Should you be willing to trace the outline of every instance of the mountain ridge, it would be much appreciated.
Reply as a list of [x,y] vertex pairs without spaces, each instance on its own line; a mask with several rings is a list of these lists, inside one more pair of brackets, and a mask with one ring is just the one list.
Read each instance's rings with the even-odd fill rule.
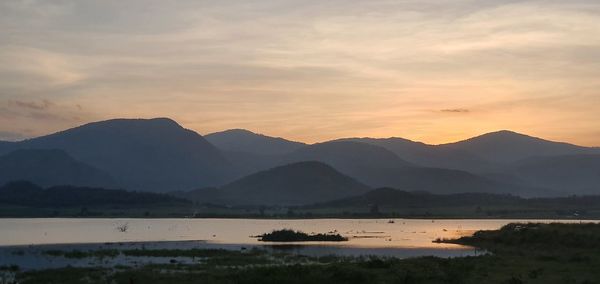
[[366,192],[371,188],[350,177],[341,173],[329,165],[315,161],[303,161],[305,162],[292,163],[257,172],[238,179],[219,188],[210,188],[184,193],[179,193],[179,196],[195,196],[200,199],[195,201],[233,205],[296,205],[313,203],[317,201],[332,200]]
[[60,149],[79,160],[109,173],[122,185],[134,190],[155,191],[163,191],[194,188],[200,186],[218,184],[225,181],[230,165],[219,150],[197,133],[182,127],[173,120],[166,118],[154,119],[115,119],[95,122],[36,138],[15,142],[12,148],[23,149]]
[[205,135],[207,140],[218,148],[224,151],[235,152],[244,152],[263,155],[275,155],[286,154],[306,145],[307,144],[289,140],[279,137],[273,137],[243,129],[230,129],[224,131],[216,132]]

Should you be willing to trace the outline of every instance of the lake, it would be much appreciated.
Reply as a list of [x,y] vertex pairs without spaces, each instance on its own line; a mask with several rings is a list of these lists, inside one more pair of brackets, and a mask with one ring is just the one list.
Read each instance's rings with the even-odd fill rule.
[[[474,248],[457,245],[433,243],[436,238],[455,238],[473,233],[478,230],[493,230],[512,222],[581,222],[573,220],[486,220],[446,219],[442,220],[420,219],[297,219],[291,220],[269,219],[94,219],[72,218],[53,218],[23,219],[0,219],[0,265],[16,264],[26,268],[34,268],[66,265],[93,264],[86,260],[43,260],[42,251],[51,249],[74,250],[88,250],[112,248],[142,248],[151,249],[174,248],[220,248],[237,250],[255,247],[271,250],[284,250],[291,253],[311,255],[369,255],[390,256],[402,258],[432,255],[442,257],[451,257],[475,255],[482,253]],[[284,228],[298,230],[309,233],[338,233],[349,238],[348,242],[305,242],[288,244],[259,242],[254,236]]]

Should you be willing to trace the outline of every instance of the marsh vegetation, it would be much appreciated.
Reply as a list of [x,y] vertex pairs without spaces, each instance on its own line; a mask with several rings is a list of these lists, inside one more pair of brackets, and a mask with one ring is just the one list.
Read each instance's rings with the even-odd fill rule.
[[259,241],[268,242],[337,242],[348,241],[348,238],[334,232],[328,233],[308,234],[300,231],[296,231],[289,229],[284,229],[280,230],[277,230],[257,236]]
[[[150,257],[195,257],[199,261],[189,264],[175,262],[134,267],[127,266],[49,269],[36,271],[20,271],[16,268],[5,267],[1,269],[15,278],[18,283],[83,283],[139,283],[337,283],[596,283],[600,276],[600,272],[595,268],[600,267],[600,224],[509,224],[498,230],[480,231],[471,236],[452,240],[437,240],[476,246],[492,253],[479,256],[451,258],[423,257],[404,259],[380,257],[342,257],[336,256],[312,257],[282,253],[273,253],[261,250],[242,250],[238,251],[194,249],[188,250],[135,250],[88,252],[88,256],[112,257],[116,254]],[[80,257],[82,252],[77,253],[53,252],[54,255]]]

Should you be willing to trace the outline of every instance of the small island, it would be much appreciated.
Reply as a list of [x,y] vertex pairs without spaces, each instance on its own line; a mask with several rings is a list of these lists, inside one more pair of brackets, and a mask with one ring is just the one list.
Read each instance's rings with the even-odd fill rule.
[[337,242],[348,241],[348,238],[340,235],[341,234],[308,234],[300,231],[296,231],[289,229],[283,229],[281,230],[275,230],[270,233],[267,233],[257,236],[259,241],[268,242],[303,242],[316,241],[333,242]]

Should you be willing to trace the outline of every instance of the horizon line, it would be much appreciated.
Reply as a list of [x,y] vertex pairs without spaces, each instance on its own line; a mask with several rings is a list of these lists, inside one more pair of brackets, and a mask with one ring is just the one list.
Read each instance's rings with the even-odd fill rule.
[[482,133],[477,135],[462,139],[449,142],[435,144],[417,140],[406,138],[399,136],[378,137],[376,136],[358,136],[340,137],[332,139],[319,141],[311,143],[287,138],[281,136],[271,135],[244,128],[231,128],[203,134],[199,131],[195,129],[186,127],[176,120],[169,117],[133,118],[118,117],[120,118],[115,118],[93,121],[84,123],[71,127],[49,133],[17,140],[0,140],[0,142],[16,143],[55,134],[76,128],[95,123],[105,122],[119,120],[154,120],[165,119],[170,120],[185,129],[193,131],[204,138],[207,136],[228,131],[238,130],[247,131],[256,135],[260,135],[272,138],[281,139],[288,141],[310,145],[348,139],[401,139],[430,146],[439,146],[459,143],[490,134],[506,132],[555,143],[562,143],[580,147],[591,148],[600,148],[600,146],[587,146],[564,141],[558,141],[530,135],[508,129],[501,129]]

